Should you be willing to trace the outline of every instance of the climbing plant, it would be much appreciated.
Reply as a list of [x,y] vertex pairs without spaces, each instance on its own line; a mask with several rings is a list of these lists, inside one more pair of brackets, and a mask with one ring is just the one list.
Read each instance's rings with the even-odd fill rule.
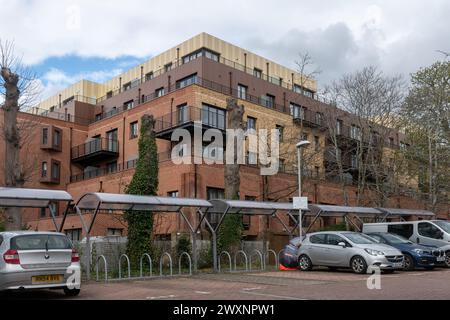
[[[154,129],[154,116],[144,115],[141,120],[141,125],[140,136],[138,144],[139,152],[139,157],[133,178],[126,189],[126,194],[141,195],[156,195],[158,187],[158,158],[156,141]],[[152,253],[153,213],[146,211],[126,211],[124,217],[128,225],[128,231],[127,254],[134,265],[138,262],[141,256],[145,253]]]

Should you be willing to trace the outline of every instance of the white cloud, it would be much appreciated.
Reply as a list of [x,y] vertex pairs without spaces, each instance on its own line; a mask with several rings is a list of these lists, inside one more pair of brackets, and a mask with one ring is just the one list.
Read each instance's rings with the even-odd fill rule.
[[15,0],[0,0],[2,15],[0,22],[0,37],[5,38],[15,38],[18,52],[23,52],[25,63],[35,64],[50,56],[61,56],[71,54],[87,57],[114,58],[125,55],[141,58],[156,54],[202,31],[210,33],[228,41],[265,55],[272,59],[291,66],[298,51],[310,51],[324,72],[320,80],[325,81],[366,64],[379,64],[385,71],[408,73],[439,58],[434,50],[439,49],[450,51],[448,40],[450,2],[443,0],[435,0],[424,5],[422,0],[400,0],[396,1],[378,0],[367,1],[355,0],[313,1],[285,0],[272,1],[266,0],[234,0],[218,2],[210,1],[174,1],[114,0]]

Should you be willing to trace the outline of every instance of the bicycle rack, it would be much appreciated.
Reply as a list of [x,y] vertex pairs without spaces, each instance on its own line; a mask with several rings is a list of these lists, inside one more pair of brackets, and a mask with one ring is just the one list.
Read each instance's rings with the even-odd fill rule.
[[99,262],[101,258],[104,262],[105,276],[105,283],[109,282],[108,281],[108,273],[107,262],[105,256],[101,255],[97,257],[96,262],[96,280],[98,283],[99,279]]
[[234,256],[234,266],[235,272],[237,269],[237,258],[238,254],[240,254],[244,256],[245,260],[245,267],[246,269],[244,270],[248,271],[249,270],[248,267],[248,260],[247,255],[244,251],[240,250],[239,251],[238,250]]
[[164,257],[167,256],[169,259],[170,272],[170,276],[174,275],[173,274],[172,265],[172,258],[170,254],[166,252],[164,253],[163,253],[160,259],[160,276],[163,276],[163,274],[162,270]]
[[144,253],[140,259],[140,277],[143,278],[143,261],[146,256],[149,262],[150,270],[150,277],[152,277],[152,260],[149,254],[145,253],[145,255]]
[[129,258],[126,254],[122,254],[119,259],[119,280],[122,279],[122,273],[121,266],[123,258],[125,258],[127,262],[128,272],[128,279],[132,278],[131,277],[131,273],[130,262]]
[[229,268],[231,273],[232,271],[232,262],[231,255],[226,251],[222,251],[219,256],[218,267],[218,271],[220,274],[221,270],[221,256],[225,254],[226,255],[228,256],[229,264]]
[[192,262],[191,257],[187,252],[183,252],[180,254],[179,261],[179,275],[181,275],[181,264],[182,258],[183,256],[187,256],[189,263],[189,275],[192,275]]
[[[265,264],[265,269],[267,269],[267,266],[270,262],[270,253],[272,253],[274,258],[275,263],[275,267],[277,268],[279,263],[277,262],[279,261],[277,253],[273,250],[272,249],[268,249],[266,254],[265,255],[265,260],[264,258]],[[267,264],[266,265],[266,260],[267,262]]]
[[250,254],[249,258],[250,258],[249,260],[250,264],[249,262],[250,272],[252,268],[252,257],[256,254],[258,254],[260,258],[261,266],[261,270],[264,270],[265,266],[264,265],[264,261],[262,253],[257,249],[256,249]]

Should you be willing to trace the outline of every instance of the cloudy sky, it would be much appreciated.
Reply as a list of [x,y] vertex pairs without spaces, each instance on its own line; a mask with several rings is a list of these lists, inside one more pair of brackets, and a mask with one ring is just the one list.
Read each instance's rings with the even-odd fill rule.
[[191,1],[97,0],[0,0],[0,39],[14,40],[17,52],[23,55],[23,61],[37,71],[42,82],[43,98],[82,78],[98,81],[103,81],[199,33],[204,31],[290,67],[294,67],[298,52],[309,52],[323,72],[317,79],[323,84],[366,65],[377,65],[386,73],[401,73],[406,75],[443,57],[436,50],[450,51],[450,1],[446,0],[393,0],[387,1],[343,0],[323,1],[283,0],[269,1],[263,0]]

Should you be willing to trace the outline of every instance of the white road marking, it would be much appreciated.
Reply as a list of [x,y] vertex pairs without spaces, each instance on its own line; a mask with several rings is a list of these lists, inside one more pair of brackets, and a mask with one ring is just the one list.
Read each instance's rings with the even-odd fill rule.
[[254,295],[263,296],[274,298],[284,299],[291,300],[306,300],[308,299],[296,298],[298,297],[282,296],[269,294],[247,291],[242,291],[242,293],[250,294]]
[[206,295],[211,294],[211,292],[201,291],[196,291],[194,292],[198,294],[202,294]]
[[147,297],[148,300],[152,300],[163,299],[175,298],[177,296],[173,295],[169,295],[167,296],[150,297]]
[[241,290],[248,291],[259,290],[262,288],[260,287],[255,287],[253,288],[244,288]]

